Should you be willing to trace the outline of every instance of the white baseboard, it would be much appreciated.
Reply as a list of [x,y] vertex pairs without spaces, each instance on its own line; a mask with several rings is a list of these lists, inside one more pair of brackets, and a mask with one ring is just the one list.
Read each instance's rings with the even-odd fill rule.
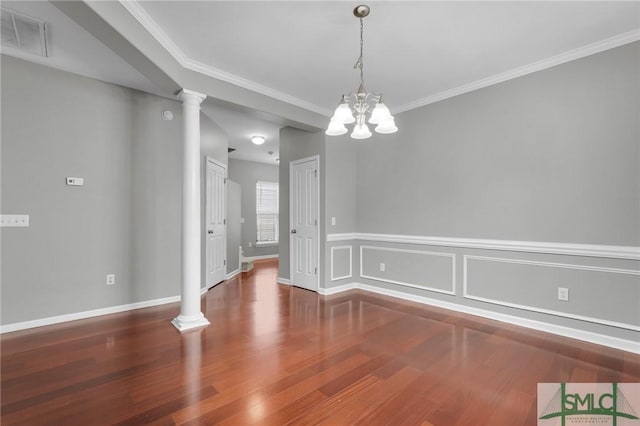
[[351,290],[360,288],[358,284],[354,283],[348,283],[350,284],[346,284],[338,286],[327,288],[322,288],[318,289],[318,293],[322,295],[331,295]]
[[279,277],[277,278],[277,282],[282,284],[289,285],[290,285],[290,280],[285,278]]
[[451,310],[511,324],[584,341],[630,352],[640,354],[640,342],[636,342],[600,334],[572,328],[495,312],[444,301],[387,289],[356,282],[327,289],[320,289],[320,293],[326,295],[335,294],[349,290],[358,289],[401,299]]
[[[180,302],[180,296],[172,296],[170,297],[162,298],[122,305],[115,306],[80,312],[27,321],[9,324],[0,326],[0,334],[55,324],[111,314],[132,310],[166,304]],[[208,289],[204,288],[201,292],[204,293]]]
[[227,274],[226,275],[226,280],[230,280],[232,279],[239,274],[240,274],[241,271],[240,268],[237,269]]

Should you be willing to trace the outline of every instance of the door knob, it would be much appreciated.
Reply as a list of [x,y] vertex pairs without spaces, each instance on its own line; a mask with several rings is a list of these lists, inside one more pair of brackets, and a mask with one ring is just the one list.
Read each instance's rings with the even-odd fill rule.
[[293,234],[297,233],[296,229],[292,229],[291,232]]

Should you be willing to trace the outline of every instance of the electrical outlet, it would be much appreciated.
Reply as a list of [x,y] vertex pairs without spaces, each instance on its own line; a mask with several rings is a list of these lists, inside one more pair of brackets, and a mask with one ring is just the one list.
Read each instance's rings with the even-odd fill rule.
[[385,272],[386,267],[384,263],[380,263],[379,266],[381,272]]
[[558,287],[558,300],[565,301],[569,301],[569,290],[568,288]]
[[107,275],[106,276],[106,285],[115,285],[115,274],[109,274]]
[[248,242],[248,247],[252,247],[253,245],[253,243],[252,242]]

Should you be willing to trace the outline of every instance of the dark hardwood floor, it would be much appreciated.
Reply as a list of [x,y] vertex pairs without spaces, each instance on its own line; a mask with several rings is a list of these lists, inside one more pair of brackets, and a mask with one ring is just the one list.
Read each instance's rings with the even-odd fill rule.
[[640,356],[470,316],[356,291],[325,298],[304,290],[276,284],[277,262],[258,262],[254,273],[225,282],[206,293],[202,308],[212,325],[205,329],[180,335],[169,322],[179,311],[177,303],[2,335],[1,425],[98,425],[249,424],[476,425],[536,425],[536,391],[538,382],[640,382]]

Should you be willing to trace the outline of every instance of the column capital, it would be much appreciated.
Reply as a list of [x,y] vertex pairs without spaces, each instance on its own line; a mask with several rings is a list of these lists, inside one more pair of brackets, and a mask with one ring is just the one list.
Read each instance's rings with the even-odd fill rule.
[[198,92],[183,88],[177,95],[183,102],[195,102],[199,106],[203,100],[208,96]]

